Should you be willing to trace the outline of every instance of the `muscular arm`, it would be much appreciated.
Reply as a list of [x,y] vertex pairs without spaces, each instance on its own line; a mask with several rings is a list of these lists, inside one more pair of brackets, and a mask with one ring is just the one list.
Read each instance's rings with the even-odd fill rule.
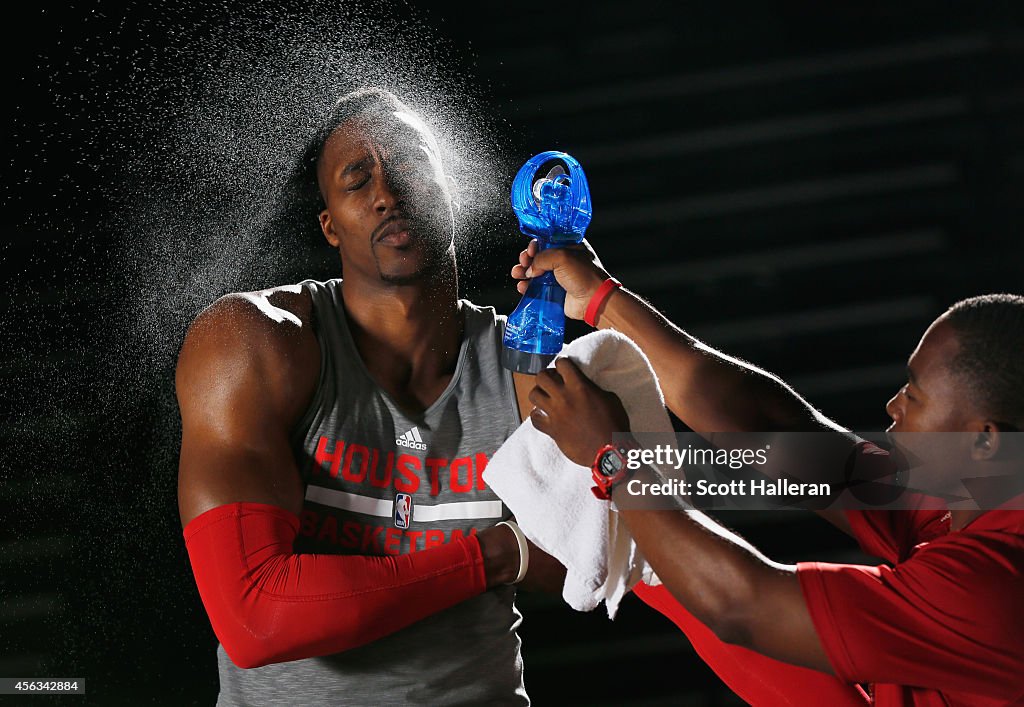
[[289,444],[289,432],[310,401],[319,371],[319,351],[304,319],[293,311],[276,307],[261,295],[235,295],[221,300],[196,320],[187,335],[178,360],[176,387],[183,428],[178,483],[179,512],[200,595],[218,638],[236,665],[251,667],[343,651],[374,640],[513,578],[518,567],[518,551],[511,531],[496,527],[436,548],[396,557],[295,554],[293,549],[304,490]]
[[[630,495],[626,484],[616,486],[614,499],[620,513],[638,547],[670,593],[724,642],[740,645],[784,662],[828,672],[832,670],[818,638],[794,568],[772,562],[750,545],[701,512],[681,509],[657,510],[643,507],[643,501]],[[578,464],[589,467],[597,449],[617,431],[628,429],[629,420],[619,398],[592,383],[571,360],[557,359],[555,370],[540,373],[531,398],[537,407],[530,417],[537,428],[552,437],[566,456]],[[650,467],[641,467],[629,483],[660,483],[663,479]]]
[[283,309],[277,322],[252,302],[259,296],[235,295],[226,297],[198,317],[187,334],[179,356],[176,372],[176,391],[182,422],[182,439],[179,463],[178,490],[179,510],[183,527],[203,512],[232,502],[255,502],[276,506],[296,515],[301,512],[304,490],[289,444],[288,433],[311,398],[319,370],[319,353],[315,338],[299,318]]
[[661,384],[668,408],[697,433],[704,435],[723,432],[788,430],[805,431],[821,429],[829,423],[780,379],[758,368],[720,352],[701,342],[671,322],[631,291],[618,290],[606,303],[598,323],[600,328],[614,328],[636,341],[650,360]]
[[[675,599],[723,642],[744,647],[770,658],[831,674],[832,668],[817,635],[798,580],[795,567],[773,562],[741,538],[699,511],[647,510],[629,510],[624,487],[619,486],[615,493],[622,518],[656,574]],[[657,481],[652,473],[647,481]]]

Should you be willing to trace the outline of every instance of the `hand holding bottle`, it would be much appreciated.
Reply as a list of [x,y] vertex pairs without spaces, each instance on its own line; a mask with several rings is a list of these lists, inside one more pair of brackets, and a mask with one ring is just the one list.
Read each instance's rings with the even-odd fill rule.
[[511,274],[517,281],[517,291],[524,295],[529,285],[530,279],[550,271],[566,293],[564,308],[565,316],[582,321],[588,303],[609,275],[591,245],[584,239],[580,244],[538,252],[538,245],[535,239],[519,255],[519,263],[512,268]]

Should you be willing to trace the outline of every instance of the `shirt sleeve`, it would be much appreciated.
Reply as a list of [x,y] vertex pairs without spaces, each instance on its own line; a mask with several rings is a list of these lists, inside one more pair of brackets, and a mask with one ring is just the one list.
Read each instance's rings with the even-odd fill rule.
[[972,535],[962,532],[920,548],[910,559],[893,567],[874,567],[811,562],[798,564],[798,578],[816,629],[837,676],[848,683],[863,682],[906,685],[1011,699],[1021,691],[1021,677],[1024,673],[1024,652],[1020,638],[1024,629],[1024,572],[1024,543],[1018,535],[986,532]]

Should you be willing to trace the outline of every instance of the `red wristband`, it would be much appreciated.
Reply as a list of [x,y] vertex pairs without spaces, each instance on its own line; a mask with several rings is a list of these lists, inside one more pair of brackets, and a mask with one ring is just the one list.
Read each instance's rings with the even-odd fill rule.
[[590,300],[585,310],[584,319],[586,323],[593,327],[597,327],[596,320],[597,314],[599,309],[615,289],[621,287],[621,282],[612,277],[608,277],[601,285]]

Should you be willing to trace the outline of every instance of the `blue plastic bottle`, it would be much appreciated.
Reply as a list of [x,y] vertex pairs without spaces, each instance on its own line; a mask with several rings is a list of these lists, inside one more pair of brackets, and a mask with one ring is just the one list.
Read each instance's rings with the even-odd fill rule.
[[[524,164],[515,177],[511,192],[512,206],[524,234],[538,241],[539,250],[579,243],[583,238],[592,215],[589,187],[583,170],[578,161],[564,152],[548,151],[536,155]],[[549,272],[532,279],[527,291],[514,311],[508,316],[503,341],[502,366],[513,371],[534,374],[546,367],[560,351],[564,343],[564,309],[565,291],[556,281],[553,273]]]

